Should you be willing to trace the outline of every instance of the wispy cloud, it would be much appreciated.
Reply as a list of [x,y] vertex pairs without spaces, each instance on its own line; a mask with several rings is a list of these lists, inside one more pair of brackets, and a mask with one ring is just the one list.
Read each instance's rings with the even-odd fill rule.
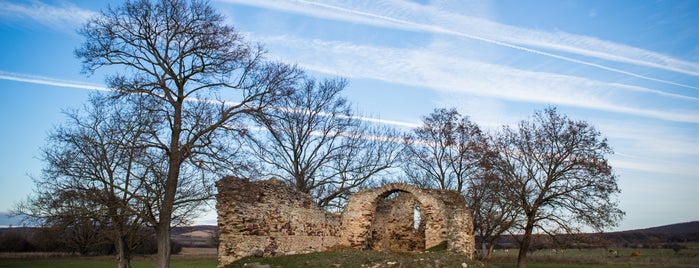
[[[104,86],[85,83],[74,81],[61,80],[42,76],[14,73],[12,72],[0,71],[0,80],[4,80],[13,81],[58,87],[80,89],[102,91],[108,92],[112,90]],[[413,128],[419,126],[419,123],[396,121],[372,117],[358,116],[350,116],[353,118],[363,121],[380,124],[391,125],[408,128]],[[205,100],[209,102],[218,104],[222,103],[220,101],[210,100]],[[236,102],[225,102],[229,105],[236,105]],[[192,98],[191,101],[203,101],[201,100]],[[332,116],[329,114],[324,114],[327,116]]]
[[611,165],[616,169],[622,169],[653,173],[654,174],[664,174],[677,175],[691,177],[699,173],[699,166],[689,164],[681,162],[671,162],[659,161],[656,159],[642,159],[638,158],[626,159],[619,159],[615,158],[611,160]]
[[655,68],[699,77],[699,64],[674,58],[650,51],[601,40],[592,37],[576,35],[563,32],[547,32],[506,25],[480,18],[461,15],[433,6],[424,6],[402,1],[372,1],[368,3],[364,1],[333,1],[321,2],[300,0],[291,2],[283,1],[219,0],[225,2],[244,4],[297,13],[309,16],[360,23],[381,27],[386,27],[461,37],[553,58],[655,82],[699,90],[696,86],[658,78],[576,58],[561,55],[534,48],[540,48],[610,61]]
[[687,129],[664,126],[659,124],[650,124],[644,121],[638,122],[625,122],[622,124],[616,121],[601,121],[599,128],[605,135],[618,144],[624,144],[623,151],[618,151],[623,156],[630,157],[647,156],[651,158],[662,159],[674,158],[675,159],[684,159],[699,158],[699,138],[696,134]]
[[102,91],[110,91],[110,89],[106,87],[99,85],[89,84],[73,81],[61,80],[47,77],[31,75],[0,71],[0,79],[5,80],[21,82],[52,86],[68,88],[82,89]]
[[[582,77],[551,73],[530,71],[484,62],[476,61],[447,48],[428,48],[401,49],[386,47],[367,46],[335,41],[310,40],[292,36],[255,36],[255,38],[271,46],[275,52],[279,52],[307,69],[355,78],[368,78],[400,84],[433,88],[444,93],[456,93],[499,98],[505,100],[574,106],[674,121],[699,123],[699,113],[694,109],[699,101],[697,97],[671,93],[649,88],[612,82],[605,82]],[[676,110],[668,111],[658,108],[653,108],[653,103],[630,103],[627,99],[631,96],[642,96],[649,95],[653,101],[660,99],[672,99],[676,104]]]
[[66,3],[59,6],[55,6],[44,3],[40,1],[31,1],[20,4],[4,1],[0,3],[0,16],[5,19],[28,19],[52,28],[64,29],[68,29],[72,30],[85,22],[90,18],[96,15],[96,12],[80,8],[72,4]]
[[699,168],[696,164],[699,159],[699,139],[693,130],[686,128],[679,128],[662,124],[650,123],[644,120],[620,122],[608,120],[599,120],[598,128],[609,140],[615,148],[615,153],[612,159],[612,163],[615,168],[633,170],[643,172],[651,172],[655,174],[669,174],[695,177],[699,172]]

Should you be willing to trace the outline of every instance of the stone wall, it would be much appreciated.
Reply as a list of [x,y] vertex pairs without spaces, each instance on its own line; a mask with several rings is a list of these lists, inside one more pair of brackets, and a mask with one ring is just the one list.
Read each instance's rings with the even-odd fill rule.
[[[421,189],[403,183],[389,184],[379,188],[366,189],[353,194],[341,215],[328,213],[319,208],[309,195],[298,192],[276,179],[251,182],[246,179],[227,177],[217,182],[218,191],[217,202],[219,233],[219,267],[247,256],[270,256],[324,251],[333,246],[342,245],[360,249],[412,251],[420,251],[446,242],[448,251],[461,253],[471,258],[474,248],[473,225],[470,211],[466,209],[464,198],[458,192]],[[414,226],[414,206],[419,207],[420,214],[418,228]]]
[[[448,251],[461,253],[471,258],[473,253],[475,242],[473,234],[473,227],[470,211],[465,208],[465,199],[458,192],[452,191],[421,189],[403,183],[389,184],[379,188],[366,189],[353,194],[350,198],[342,217],[342,223],[341,244],[347,246],[359,249],[374,249],[377,242],[387,244],[381,241],[386,237],[375,238],[375,231],[384,227],[372,226],[376,223],[384,224],[381,211],[376,209],[382,201],[388,196],[397,192],[403,192],[412,195],[420,207],[421,220],[420,225],[424,225],[424,246],[416,244],[415,248],[423,248],[428,249],[446,241]],[[398,204],[412,209],[413,204]]]
[[275,179],[252,182],[250,180],[227,177],[217,182],[218,191],[217,202],[219,233],[219,263],[220,267],[246,256],[271,256],[322,251],[339,243],[340,215],[327,213],[320,209],[309,195],[300,193],[289,188],[280,181]]
[[[420,219],[425,217],[416,218],[415,207],[420,207],[421,205],[413,195],[405,192],[399,192],[382,199],[377,202],[376,215],[372,222],[370,229],[370,238],[368,244],[368,248],[374,250],[397,251],[421,251],[425,249],[425,221]],[[415,221],[419,221],[416,227]]]

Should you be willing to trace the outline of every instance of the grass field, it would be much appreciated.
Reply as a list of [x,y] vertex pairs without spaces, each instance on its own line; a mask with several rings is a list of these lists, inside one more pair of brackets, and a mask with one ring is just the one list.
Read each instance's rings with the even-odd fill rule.
[[[378,267],[413,267],[417,268],[428,267],[461,267],[464,262],[470,267],[497,268],[507,268],[516,267],[516,250],[504,251],[497,251],[493,259],[487,262],[469,261],[464,256],[443,251],[437,251],[421,253],[411,253],[360,251],[346,249],[335,251],[267,258],[244,258],[227,267],[243,267],[245,263],[255,263],[268,264],[272,267]],[[688,244],[688,248],[676,252],[671,249],[618,249],[616,254],[610,252],[606,249],[570,249],[563,251],[542,250],[531,253],[528,258],[527,268],[630,268],[669,267],[699,267],[699,244]],[[115,267],[114,257],[54,257],[14,258],[2,257],[0,261],[0,268],[11,267],[55,267],[60,268]],[[218,265],[214,249],[185,249],[182,254],[173,256],[170,267],[179,268],[213,268]],[[136,256],[132,262],[132,267],[137,268],[154,267],[154,260],[152,256]],[[638,251],[641,256],[631,257],[633,251]]]
[[245,263],[259,263],[268,264],[272,267],[376,267],[462,267],[462,263],[466,263],[470,267],[486,267],[475,262],[467,260],[463,255],[447,253],[448,252],[412,253],[388,252],[343,250],[336,251],[267,258],[247,258],[237,261],[225,267],[230,268],[244,267]]
[[[516,267],[516,260],[517,250],[503,251],[497,251],[493,259],[485,262],[471,261],[466,260],[463,256],[442,251],[423,253],[392,253],[365,251],[342,250],[338,251],[268,258],[248,258],[240,260],[228,266],[232,268],[237,267],[243,267],[245,263],[256,263],[269,264],[273,267],[417,267],[462,267],[462,263],[466,263],[470,267],[509,268]],[[527,267],[532,268],[581,268],[585,267],[598,268],[675,267],[684,268],[699,267],[699,244],[688,244],[688,248],[676,252],[671,249],[634,249],[624,248],[611,252],[607,249],[571,249],[563,251],[542,250],[531,253],[528,258]],[[631,257],[631,252],[640,252],[640,256]]]
[[[15,267],[35,267],[68,268],[114,268],[116,265],[114,258],[108,257],[80,258],[82,257],[70,257],[66,258],[31,259],[0,259],[0,267],[4,268]],[[216,259],[207,258],[209,259],[172,259],[170,267],[177,268],[215,268],[218,263]],[[151,258],[138,257],[131,262],[133,268],[150,268],[154,267],[155,261]]]
[[[630,248],[606,249],[601,248],[593,249],[570,249],[562,251],[560,250],[542,250],[533,252],[528,255],[528,267],[603,267],[699,267],[699,244],[695,243],[685,244],[688,249],[683,249],[677,252],[671,249],[638,249]],[[494,266],[504,268],[515,267],[517,250],[511,250],[507,252],[501,250],[495,252],[494,257],[489,263]],[[632,256],[634,252],[638,252],[639,256]]]
[[[75,268],[112,268],[116,266],[116,259],[112,256],[90,257],[80,257],[68,256],[58,257],[47,254],[16,254],[2,254],[0,257],[0,268],[21,267],[28,267]],[[182,252],[177,255],[173,255],[171,261],[171,267],[176,268],[213,268],[217,267],[218,263],[216,255],[216,249],[210,248],[183,248]],[[155,261],[153,256],[134,256],[131,262],[132,268],[150,268],[154,267]]]

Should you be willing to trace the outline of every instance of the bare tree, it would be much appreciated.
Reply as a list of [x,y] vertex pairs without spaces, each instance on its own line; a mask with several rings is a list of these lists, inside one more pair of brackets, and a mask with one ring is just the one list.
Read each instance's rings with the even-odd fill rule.
[[[185,184],[194,183],[183,179],[182,172],[196,172],[197,167],[206,167],[222,159],[216,149],[210,146],[214,140],[226,135],[226,126],[234,125],[233,121],[238,117],[263,108],[276,98],[288,93],[295,78],[300,72],[295,68],[283,64],[266,62],[263,57],[265,51],[259,46],[250,45],[231,27],[224,25],[224,18],[213,10],[206,1],[164,0],[134,0],[117,7],[108,9],[89,21],[79,32],[87,39],[74,53],[82,60],[84,72],[92,73],[101,67],[114,66],[118,74],[108,77],[108,85],[122,96],[135,96],[147,99],[151,102],[150,110],[162,121],[150,129],[149,149],[160,151],[165,165],[164,172],[156,174],[160,180],[154,185],[161,189],[158,209],[152,213],[157,219],[155,226],[158,243],[157,267],[168,267],[170,258],[170,230],[179,189]],[[234,98],[236,102],[224,102],[222,95]],[[197,202],[201,199],[193,198],[185,201]],[[193,165],[186,168],[188,162]]]
[[490,258],[493,251],[501,235],[507,232],[517,223],[518,209],[516,202],[510,198],[507,188],[502,184],[502,180],[498,178],[496,174],[487,171],[470,178],[470,186],[466,191],[465,196],[468,206],[473,210],[474,232],[477,238],[477,242],[481,244],[481,258],[486,259]]
[[358,189],[375,186],[378,182],[371,178],[382,178],[391,173],[391,169],[396,166],[400,155],[400,136],[397,131],[389,127],[368,125],[359,122],[359,126],[344,135],[341,147],[344,148],[338,152],[338,157],[333,157],[329,163],[329,169],[335,174],[326,181],[318,185],[314,192],[322,206],[328,208],[340,208],[344,206],[352,193]]
[[543,111],[537,111],[530,120],[521,122],[517,131],[505,126],[495,146],[498,156],[498,162],[493,166],[510,195],[511,200],[515,200],[520,210],[521,245],[518,257],[518,267],[525,267],[526,255],[532,240],[532,235],[535,229],[550,233],[562,231],[570,233],[580,232],[581,226],[588,226],[598,230],[618,224],[624,214],[618,207],[618,201],[613,199],[620,191],[617,184],[617,179],[605,156],[613,153],[607,142],[595,128],[584,121],[574,121],[558,114],[555,108],[548,108]]
[[[100,227],[100,222],[106,222],[103,214],[98,216],[90,208],[98,208],[97,204],[82,198],[85,194],[80,191],[70,189],[61,191],[49,191],[41,188],[38,193],[17,204],[12,213],[18,215],[24,216],[23,222],[35,226],[41,226],[43,231],[56,234],[52,239],[61,246],[52,246],[49,250],[58,250],[86,255],[94,248],[105,242],[103,232]],[[37,186],[46,186],[37,182]]]
[[347,84],[345,79],[324,80],[319,83],[312,79],[307,79],[294,93],[276,102],[273,109],[266,110],[258,116],[256,120],[263,130],[251,139],[251,148],[256,156],[265,164],[269,174],[280,178],[301,192],[311,194],[322,207],[335,206],[353,190],[362,185],[374,175],[391,167],[397,157],[397,136],[389,130],[369,127],[364,125],[352,115],[348,102],[340,94]]
[[[138,172],[145,152],[144,148],[138,146],[145,132],[144,114],[133,106],[111,100],[105,96],[93,93],[82,111],[74,110],[67,113],[69,120],[63,125],[56,128],[49,137],[47,146],[43,150],[43,159],[46,165],[40,178],[35,180],[36,189],[34,195],[18,205],[17,212],[31,217],[39,221],[42,225],[62,228],[73,233],[69,238],[78,240],[74,243],[90,247],[95,245],[84,243],[94,240],[98,232],[113,241],[116,250],[119,267],[130,267],[130,251],[144,239],[137,234],[146,220],[141,215],[140,206],[154,204],[153,199],[142,199],[145,186],[144,174]],[[80,253],[85,253],[88,248],[83,248]]]
[[[437,109],[429,115],[423,118],[423,125],[415,129],[411,135],[407,137],[408,141],[404,149],[404,171],[411,183],[425,187],[434,187],[442,189],[452,189],[464,194],[469,206],[473,211],[474,221],[474,230],[479,237],[483,249],[483,253],[490,252],[501,234],[507,231],[513,224],[515,211],[508,200],[501,198],[503,189],[495,178],[493,173],[488,171],[488,166],[492,161],[487,160],[494,156],[489,147],[487,136],[481,132],[478,126],[466,117],[459,114],[457,110],[453,109]],[[489,249],[484,249],[487,244],[491,245]]]
[[487,143],[485,138],[478,126],[467,118],[459,114],[457,110],[453,109],[437,109],[429,115],[423,118],[423,125],[415,129],[412,134],[408,136],[404,152],[403,169],[409,180],[414,184],[426,187],[435,187],[441,189],[450,189],[463,193],[467,186],[469,177],[481,171],[481,163]]

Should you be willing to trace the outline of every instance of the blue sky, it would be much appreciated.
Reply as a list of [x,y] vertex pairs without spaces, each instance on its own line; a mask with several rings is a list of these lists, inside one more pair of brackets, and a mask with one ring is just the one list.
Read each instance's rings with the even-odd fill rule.
[[[211,2],[248,40],[265,44],[271,58],[297,64],[318,77],[344,76],[351,82],[345,93],[360,114],[403,129],[420,124],[420,118],[438,107],[455,107],[485,129],[493,131],[504,125],[511,125],[550,105],[574,119],[587,120],[599,129],[615,150],[611,162],[619,179],[621,208],[628,213],[619,230],[699,220],[699,98],[699,15],[699,1],[464,1],[450,0],[428,1],[312,1],[218,0]],[[0,212],[6,211],[32,191],[31,177],[40,175],[39,151],[52,128],[65,121],[62,109],[81,106],[90,91],[103,89],[103,72],[87,77],[80,73],[80,61],[73,56],[73,51],[83,40],[75,31],[86,19],[107,6],[108,1],[0,1],[0,127]],[[211,213],[198,222],[214,224],[216,215]]]

